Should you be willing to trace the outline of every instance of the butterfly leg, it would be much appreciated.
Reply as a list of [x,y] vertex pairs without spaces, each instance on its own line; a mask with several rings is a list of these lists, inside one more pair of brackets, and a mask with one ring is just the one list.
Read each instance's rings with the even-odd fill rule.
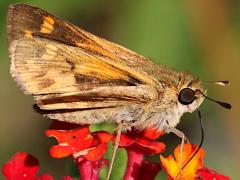
[[117,129],[117,133],[114,146],[113,151],[112,157],[109,168],[106,180],[110,180],[108,179],[110,178],[113,165],[116,154],[116,153],[118,149],[119,144],[122,130],[123,130],[123,123],[119,123]]
[[133,121],[120,121],[120,123],[118,123],[117,132],[115,142],[113,149],[112,159],[111,160],[107,176],[106,180],[109,180],[113,166],[114,161],[116,156],[116,152],[117,152],[120,140],[121,134],[121,133],[123,130],[124,129],[131,130],[131,127],[133,127]]
[[181,138],[180,154],[180,162],[179,166],[180,172],[179,170],[180,177],[182,173],[183,161],[183,153],[184,143],[190,143],[190,142],[183,132],[173,127],[168,127],[167,130],[164,130],[168,133],[172,132],[173,133],[179,137]]

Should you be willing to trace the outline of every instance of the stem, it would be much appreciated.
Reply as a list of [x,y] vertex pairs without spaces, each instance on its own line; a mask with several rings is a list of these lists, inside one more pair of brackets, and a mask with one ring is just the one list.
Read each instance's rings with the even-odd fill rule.
[[115,141],[115,144],[113,149],[113,153],[109,168],[108,173],[106,179],[106,180],[110,180],[109,179],[111,175],[112,170],[114,161],[116,154],[119,144],[121,135],[122,127],[122,123],[120,123],[118,127],[117,134]]

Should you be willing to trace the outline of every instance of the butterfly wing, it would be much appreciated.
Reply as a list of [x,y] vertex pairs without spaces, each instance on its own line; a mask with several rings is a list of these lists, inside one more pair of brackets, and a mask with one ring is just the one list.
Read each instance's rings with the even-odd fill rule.
[[44,111],[49,111],[48,116],[54,119],[60,118],[49,114],[63,114],[63,112],[53,113],[52,110],[71,110],[65,119],[73,115],[72,111],[82,112],[97,109],[116,108],[124,106],[148,102],[157,98],[156,88],[159,90],[159,84],[157,80],[150,75],[147,69],[153,66],[152,62],[145,58],[135,53],[120,46],[97,37],[69,23],[62,20],[39,8],[21,4],[17,4],[9,7],[7,28],[8,32],[9,52],[11,60],[11,73],[26,94],[32,94],[35,98],[38,108]]

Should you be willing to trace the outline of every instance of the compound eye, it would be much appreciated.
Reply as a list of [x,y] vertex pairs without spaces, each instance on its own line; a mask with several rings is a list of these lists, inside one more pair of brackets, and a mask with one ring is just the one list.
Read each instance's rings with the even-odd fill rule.
[[181,90],[178,96],[178,99],[180,103],[184,105],[188,105],[192,103],[195,99],[196,98],[195,93],[192,89],[189,88],[185,88]]

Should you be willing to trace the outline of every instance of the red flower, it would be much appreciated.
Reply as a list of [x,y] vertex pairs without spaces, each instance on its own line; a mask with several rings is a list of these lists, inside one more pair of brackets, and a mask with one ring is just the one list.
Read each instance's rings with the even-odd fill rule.
[[63,180],[73,180],[73,178],[69,176],[64,176],[60,179]]
[[47,136],[56,138],[59,144],[57,145],[52,146],[50,150],[49,151],[50,155],[55,158],[61,158],[66,157],[70,155],[74,156],[75,159],[81,156],[85,157],[87,160],[94,161],[101,159],[106,151],[107,151],[107,142],[108,142],[112,139],[112,135],[106,132],[99,132],[91,133],[88,125],[83,126],[79,125],[62,122],[56,121],[54,121],[52,125],[50,127],[46,132]]
[[[51,175],[45,174],[43,174],[36,179],[38,180],[54,180],[54,179]],[[69,178],[67,179],[65,179],[66,180],[73,180],[73,178],[69,176],[64,176]],[[62,179],[60,180],[64,180],[64,179],[60,178]]]
[[[107,143],[117,137],[105,132],[97,132],[91,133],[88,126],[82,126],[74,124],[64,123],[55,121],[46,132],[47,136],[55,137],[59,144],[52,147],[49,152],[54,158],[60,158],[72,155],[79,169],[81,179],[86,180],[97,180],[99,175],[100,169],[108,164],[107,160],[103,160],[103,156],[107,150]],[[144,160],[144,154],[152,155],[160,153],[165,150],[165,144],[161,142],[155,141],[164,133],[151,129],[147,129],[141,132],[137,131],[130,131],[126,133],[122,133],[120,139],[119,146],[126,148],[128,155],[128,162],[124,177],[124,180],[142,180],[146,179],[153,180],[161,168],[159,163],[155,163]],[[180,156],[180,144],[174,151],[174,156],[170,155],[166,158],[160,156],[162,166],[166,171],[168,175],[168,179],[175,179],[182,180],[184,179],[195,180],[193,179],[210,180],[216,179],[221,180],[230,180],[230,178],[205,167],[204,168],[203,161],[204,152],[202,148],[183,169],[181,174],[179,174]],[[5,177],[9,180],[13,180],[17,179],[22,180],[53,180],[52,176],[47,174],[43,174],[40,176],[36,176],[39,169],[38,160],[32,156],[21,152],[15,155],[9,162],[5,163],[2,170]],[[182,157],[182,165],[184,165],[196,150],[197,146],[190,144],[185,144],[184,147]],[[60,179],[63,180],[72,180],[73,178],[69,176],[65,176]]]
[[119,144],[119,147],[124,147],[127,149],[133,149],[137,151],[139,151],[144,154],[157,154],[163,152],[165,149],[165,144],[161,142],[155,141],[153,141],[160,137],[163,133],[162,131],[158,131],[151,129],[147,129],[143,131],[137,131],[131,130],[133,131],[128,131],[126,134],[122,133],[121,136]]
[[153,180],[158,173],[161,169],[161,167],[159,163],[150,162],[145,160],[144,159],[144,154],[138,151],[134,151],[134,149],[127,149],[128,157],[128,161],[127,166],[124,177],[124,180],[130,180],[128,179],[135,180],[143,180],[147,179],[149,180]]
[[112,140],[112,135],[106,132],[97,132],[91,133],[88,125],[83,125],[85,126],[74,124],[67,123],[63,122],[55,121],[46,132],[47,136],[56,138],[59,144],[51,147],[49,151],[50,155],[55,158],[61,158],[66,157],[72,155],[78,168],[80,173],[81,179],[97,180],[100,170],[103,166],[107,165],[107,160],[104,160],[103,157],[107,150],[107,143]]
[[98,180],[100,170],[102,167],[107,165],[108,163],[108,161],[103,159],[101,159],[97,161],[91,161],[84,159],[82,160],[79,161],[81,162],[77,162],[78,168],[79,166],[80,175],[82,180]]
[[203,168],[198,170],[197,173],[197,177],[198,179],[209,180],[230,180],[230,177],[228,177],[218,173],[215,171],[211,169],[205,168],[205,167]]
[[13,158],[3,165],[3,169],[2,170],[5,177],[9,180],[17,180],[15,179],[22,180],[53,180],[53,177],[47,174],[44,174],[38,177],[37,174],[37,173],[39,169],[39,164],[37,159],[30,155],[24,152],[17,152]]
[[161,142],[153,141],[160,137],[163,133],[162,131],[158,131],[151,129],[147,129],[141,132],[137,131],[130,131],[126,133],[122,133],[120,139],[119,146],[121,147],[125,147],[127,151],[128,155],[128,162],[124,177],[125,180],[129,180],[129,179],[133,180],[146,179],[146,178],[150,180],[154,178],[160,170],[161,169],[160,164],[156,163],[152,163],[144,160],[144,155],[147,154],[151,155],[160,153],[164,151],[165,149],[165,144]]

